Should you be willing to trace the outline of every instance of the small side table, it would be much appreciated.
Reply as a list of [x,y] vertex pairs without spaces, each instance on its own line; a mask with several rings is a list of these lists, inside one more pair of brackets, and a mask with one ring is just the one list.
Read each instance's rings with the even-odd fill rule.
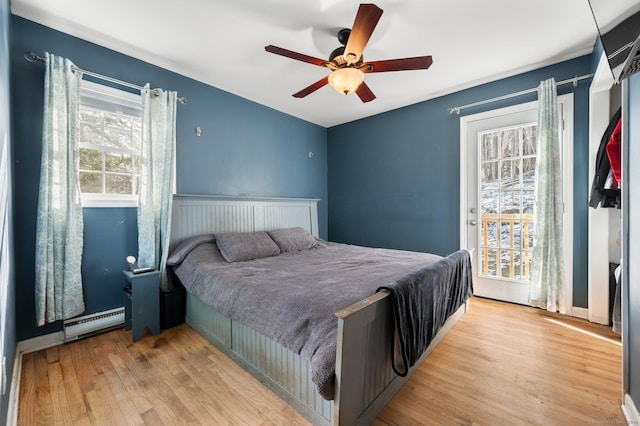
[[135,342],[139,340],[145,327],[148,327],[152,334],[158,334],[160,331],[160,311],[159,307],[160,291],[160,271],[154,271],[138,274],[134,274],[128,270],[123,270],[125,280],[124,295],[125,317],[124,329],[129,330],[133,328],[133,341]]

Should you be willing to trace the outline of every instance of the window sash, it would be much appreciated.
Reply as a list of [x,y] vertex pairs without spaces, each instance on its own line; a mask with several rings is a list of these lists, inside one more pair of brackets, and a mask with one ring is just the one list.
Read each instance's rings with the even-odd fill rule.
[[[94,173],[100,176],[101,193],[81,192],[82,207],[136,207],[138,203],[138,195],[140,176],[139,164],[140,150],[106,143],[96,140],[89,142],[79,142],[79,148],[101,152],[100,169],[80,169],[80,174]],[[135,118],[142,118],[142,101],[140,95],[128,92],[92,82],[83,80],[81,84],[81,111],[94,110],[105,113]],[[136,127],[134,123],[129,129],[105,124],[103,116],[100,123],[93,123],[89,121],[78,121],[82,125],[95,126],[95,131],[101,136],[105,134],[105,129],[113,134],[121,133],[126,140],[128,136],[131,143],[135,137]],[[131,194],[106,193],[108,176],[125,176],[131,180]],[[124,154],[131,156],[129,170],[107,170],[106,159],[109,154],[119,155]],[[140,138],[136,143],[140,145]]]

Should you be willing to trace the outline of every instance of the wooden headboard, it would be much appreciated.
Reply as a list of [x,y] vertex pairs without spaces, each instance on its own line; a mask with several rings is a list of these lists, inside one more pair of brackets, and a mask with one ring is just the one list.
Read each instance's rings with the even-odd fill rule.
[[170,241],[170,252],[184,239],[195,235],[220,232],[247,232],[262,231],[292,227],[301,227],[306,229],[314,236],[318,237],[318,222],[317,205],[318,199],[243,197],[208,195],[196,195],[174,194],[173,201]]

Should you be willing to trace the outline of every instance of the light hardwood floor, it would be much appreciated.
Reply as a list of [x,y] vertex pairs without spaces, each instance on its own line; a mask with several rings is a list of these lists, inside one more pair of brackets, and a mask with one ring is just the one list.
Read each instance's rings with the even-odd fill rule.
[[[472,297],[469,310],[372,424],[377,425],[512,425],[517,424],[564,425],[624,424],[621,408],[621,339],[606,327],[530,308]],[[181,424],[297,425],[307,423],[298,414],[185,324],[155,335],[146,335],[137,343],[131,343],[131,333],[119,330],[23,356],[18,424],[23,425],[76,424],[80,425]]]

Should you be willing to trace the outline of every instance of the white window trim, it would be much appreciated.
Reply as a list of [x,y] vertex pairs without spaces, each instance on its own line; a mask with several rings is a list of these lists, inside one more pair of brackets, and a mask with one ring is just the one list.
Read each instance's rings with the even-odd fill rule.
[[[97,100],[98,102],[105,101],[112,103],[116,100],[115,105],[121,105],[128,110],[141,108],[141,96],[138,94],[131,93],[104,85],[89,81],[83,80],[81,84],[84,93],[89,93],[89,97]],[[82,207],[93,208],[110,208],[133,207],[138,207],[139,202],[138,195],[108,194],[101,194],[81,193],[81,203]],[[82,147],[90,147],[90,144],[86,144]],[[119,151],[114,148],[113,152]]]
[[141,110],[142,101],[140,94],[131,93],[105,85],[86,80],[82,80],[81,85],[82,94],[99,102],[101,101],[120,105],[126,109]]
[[81,206],[85,208],[121,207],[138,207],[138,195],[106,194],[90,194],[81,194]]

